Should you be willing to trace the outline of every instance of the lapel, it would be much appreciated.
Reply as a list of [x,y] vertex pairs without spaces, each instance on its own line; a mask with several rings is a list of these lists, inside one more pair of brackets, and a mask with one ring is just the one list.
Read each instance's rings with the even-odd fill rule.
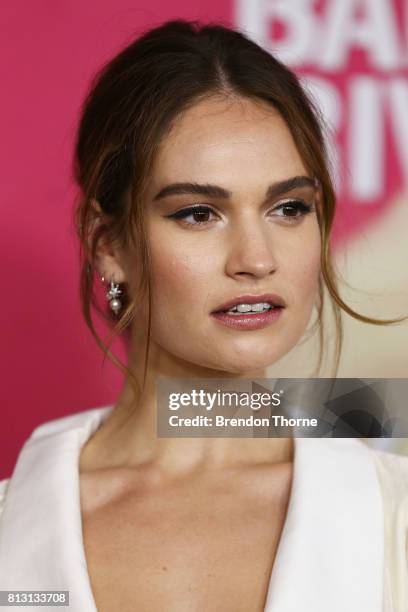
[[[381,492],[370,448],[360,439],[347,438],[333,439],[295,438],[294,473],[289,505],[267,593],[265,612],[304,610],[316,612],[382,612],[384,533]],[[80,449],[111,411],[113,406],[106,406],[50,421],[36,428],[21,450],[8,487],[5,506],[0,521],[0,590],[70,590],[70,608],[76,612],[97,612],[88,574],[83,544],[80,508],[78,465]]]
[[359,438],[296,438],[295,443],[294,470],[291,495],[287,515],[277,553],[267,596],[265,612],[292,612],[296,610],[319,612],[383,612],[384,516],[381,492],[371,449]]
[[70,608],[76,612],[97,612],[91,590],[82,538],[78,461],[81,447],[112,408],[108,406],[49,421],[35,429],[20,451],[8,488],[6,501],[0,521],[0,589],[5,590],[69,590]]

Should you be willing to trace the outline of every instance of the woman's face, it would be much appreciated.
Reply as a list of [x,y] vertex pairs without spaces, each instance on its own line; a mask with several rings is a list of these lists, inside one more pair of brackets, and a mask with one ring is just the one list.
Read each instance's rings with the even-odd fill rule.
[[[232,373],[252,372],[270,365],[286,354],[301,338],[310,319],[317,292],[320,267],[320,233],[315,209],[318,193],[310,180],[300,179],[298,186],[278,191],[279,183],[295,177],[308,177],[289,130],[280,115],[272,107],[240,98],[229,100],[213,97],[199,103],[178,117],[162,143],[156,159],[146,197],[146,220],[151,252],[152,286],[151,341],[159,349],[193,364]],[[251,309],[254,313],[213,313],[230,301],[240,305],[237,311],[246,311],[248,302],[255,302]],[[285,308],[270,308],[275,295],[283,301]],[[136,277],[136,266],[129,265],[129,274]]]

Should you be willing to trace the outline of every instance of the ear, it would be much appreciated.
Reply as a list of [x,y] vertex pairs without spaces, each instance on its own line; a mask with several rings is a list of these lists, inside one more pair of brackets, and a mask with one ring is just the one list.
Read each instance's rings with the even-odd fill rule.
[[[117,246],[108,241],[106,234],[103,234],[99,240],[96,250],[96,265],[99,275],[104,278],[107,283],[113,280],[117,283],[122,283],[126,282],[126,276],[123,264],[123,254]],[[92,204],[94,211],[93,232],[98,226],[103,223],[106,216],[102,210],[99,203],[93,199]]]

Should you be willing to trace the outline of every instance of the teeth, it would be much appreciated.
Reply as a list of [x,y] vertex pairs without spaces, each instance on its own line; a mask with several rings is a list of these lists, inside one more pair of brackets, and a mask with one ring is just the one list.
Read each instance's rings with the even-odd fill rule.
[[255,313],[264,312],[275,307],[268,303],[256,303],[254,304],[239,304],[227,311],[230,314],[237,314],[253,312]]
[[[254,304],[251,306],[251,310],[257,312],[263,312],[261,311],[265,310],[265,303],[256,303],[258,304]],[[267,306],[269,310],[269,303]]]
[[236,310],[239,312],[243,313],[250,312],[252,308],[251,305],[247,304],[240,304],[236,306]]

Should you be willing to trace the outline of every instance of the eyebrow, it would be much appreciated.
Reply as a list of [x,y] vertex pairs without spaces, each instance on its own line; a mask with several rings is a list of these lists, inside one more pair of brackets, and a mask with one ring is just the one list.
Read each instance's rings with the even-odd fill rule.
[[[187,182],[179,182],[170,184],[161,189],[154,197],[152,201],[156,201],[171,195],[189,195],[191,194],[200,195],[211,198],[221,198],[228,199],[232,197],[232,192],[219,186],[212,184],[202,184]],[[317,188],[317,179],[302,175],[298,175],[272,184],[267,188],[265,202],[296,188],[307,187]]]

